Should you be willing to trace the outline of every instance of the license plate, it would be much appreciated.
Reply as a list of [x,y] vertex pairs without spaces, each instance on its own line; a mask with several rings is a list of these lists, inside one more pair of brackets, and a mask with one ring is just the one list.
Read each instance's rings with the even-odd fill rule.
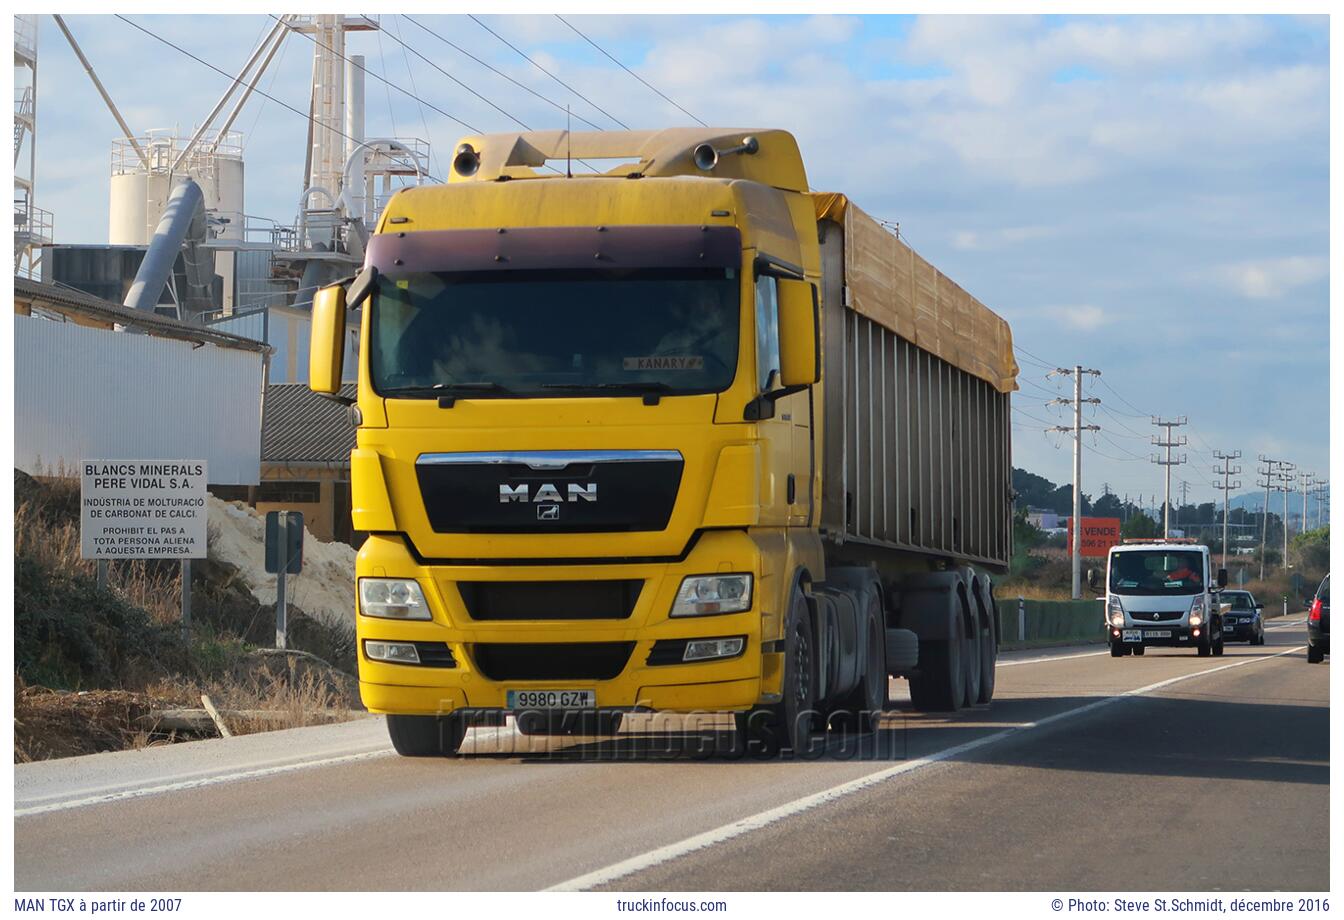
[[1172,634],[1170,630],[1149,630],[1144,632],[1145,638],[1170,638]]
[[506,705],[509,710],[566,710],[592,708],[596,707],[595,691],[591,690],[508,690],[506,694]]
[[1143,634],[1141,630],[1124,630],[1122,633],[1122,641],[1127,642],[1142,642]]

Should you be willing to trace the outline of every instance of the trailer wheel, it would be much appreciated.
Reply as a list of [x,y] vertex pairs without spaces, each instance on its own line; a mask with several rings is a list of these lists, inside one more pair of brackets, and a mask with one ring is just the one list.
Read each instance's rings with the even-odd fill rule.
[[880,597],[875,587],[866,593],[865,610],[865,650],[864,669],[858,685],[838,705],[830,721],[830,727],[841,732],[856,731],[864,735],[877,730],[887,698],[886,639]]
[[961,653],[965,644],[964,625],[959,616],[954,615],[955,638],[936,640],[920,640],[919,667],[908,683],[914,709],[922,711],[955,711],[960,709],[965,692],[964,679],[962,674],[963,662]]
[[399,755],[409,757],[451,756],[457,753],[465,736],[466,722],[459,714],[451,714],[443,717],[407,715],[388,715],[386,719],[389,735],[395,749]]
[[963,628],[967,633],[963,638],[963,679],[965,688],[963,702],[964,707],[973,707],[977,703],[981,688],[981,656],[982,648],[976,618],[970,614],[971,624],[965,622],[969,612],[963,608],[961,616]]
[[986,611],[986,617],[980,624],[980,659],[981,673],[979,694],[975,702],[988,705],[992,700],[995,686],[996,670],[997,644],[994,627],[992,599]]

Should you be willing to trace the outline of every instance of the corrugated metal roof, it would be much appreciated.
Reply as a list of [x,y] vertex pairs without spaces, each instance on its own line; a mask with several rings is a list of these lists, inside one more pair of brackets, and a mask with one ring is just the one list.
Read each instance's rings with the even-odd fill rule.
[[52,311],[76,313],[103,321],[133,326],[151,335],[197,342],[207,342],[218,346],[265,353],[274,351],[267,343],[193,325],[146,311],[136,310],[72,288],[15,276],[14,293],[16,301],[32,302]]
[[[349,463],[350,453],[355,447],[356,436],[345,405],[311,391],[306,383],[282,383],[268,385],[266,392],[263,416],[262,463]],[[356,394],[356,384],[350,382],[342,387],[341,396],[353,399]]]

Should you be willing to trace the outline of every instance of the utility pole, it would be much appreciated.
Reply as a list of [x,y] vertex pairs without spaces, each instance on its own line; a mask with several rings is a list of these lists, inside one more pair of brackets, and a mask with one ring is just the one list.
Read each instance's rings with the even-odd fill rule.
[[1285,573],[1289,567],[1288,562],[1288,509],[1289,493],[1293,491],[1293,481],[1292,472],[1296,470],[1296,465],[1287,463],[1280,463],[1281,471],[1279,475],[1280,489],[1283,493],[1283,554],[1281,567]]
[[[1096,397],[1084,399],[1082,395],[1082,378],[1084,374],[1100,376],[1101,372],[1095,369],[1084,369],[1080,364],[1071,369],[1058,368],[1046,376],[1072,376],[1074,381],[1074,396],[1072,400],[1060,398],[1051,401],[1045,405],[1072,405],[1074,412],[1074,424],[1072,428],[1074,439],[1074,459],[1072,552],[1072,597],[1076,600],[1081,598],[1081,489],[1082,449],[1081,435],[1084,430],[1099,431],[1100,425],[1082,425],[1082,407],[1085,403],[1098,404],[1102,401]],[[1069,428],[1065,426],[1056,426],[1048,430],[1068,432]]]
[[1167,429],[1161,440],[1155,435],[1152,440],[1153,445],[1165,448],[1166,454],[1164,460],[1155,454],[1150,457],[1151,461],[1165,468],[1165,482],[1163,520],[1163,536],[1165,540],[1170,537],[1171,475],[1172,466],[1183,464],[1188,460],[1185,454],[1173,460],[1172,448],[1186,445],[1189,441],[1185,435],[1179,436],[1179,440],[1173,440],[1172,428],[1187,425],[1187,418],[1183,416],[1176,419],[1166,420],[1153,416],[1152,425]]
[[1314,490],[1316,497],[1316,529],[1320,529],[1323,525],[1323,521],[1328,524],[1328,516],[1325,512],[1324,507],[1328,493],[1328,482],[1324,481],[1318,481]]
[[1260,579],[1265,578],[1265,559],[1270,496],[1270,492],[1274,485],[1276,479],[1275,472],[1276,467],[1286,462],[1267,457],[1262,454],[1258,456],[1259,462],[1265,466],[1256,473],[1264,477],[1263,481],[1257,481],[1257,485],[1265,488],[1265,497],[1262,516],[1262,537],[1260,559]]
[[1230,462],[1241,457],[1241,450],[1228,453],[1216,450],[1212,453],[1216,459],[1223,461],[1221,469],[1217,466],[1213,467],[1213,471],[1223,477],[1223,483],[1213,482],[1214,488],[1222,490],[1224,494],[1223,505],[1222,566],[1225,570],[1227,566],[1228,532],[1229,525],[1228,516],[1228,504],[1230,491],[1241,487],[1241,481],[1232,482],[1230,476],[1240,473],[1242,468],[1238,466],[1233,467]]
[[1302,511],[1300,532],[1305,532],[1309,529],[1308,524],[1308,499],[1315,475],[1314,473],[1299,473],[1299,487],[1302,493]]

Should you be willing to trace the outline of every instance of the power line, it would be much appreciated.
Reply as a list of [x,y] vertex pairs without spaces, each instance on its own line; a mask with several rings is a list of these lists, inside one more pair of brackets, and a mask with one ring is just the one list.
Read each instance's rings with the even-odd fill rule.
[[557,13],[553,15],[597,50],[618,66],[660,97],[669,103],[703,127],[707,127],[706,123],[690,112],[653,86],[628,67],[621,62]]
[[[120,14],[113,13],[115,17],[146,35],[204,66],[230,79],[235,79],[234,76],[176,44]],[[355,140],[338,128],[331,126],[321,125],[319,121],[310,114],[304,112],[257,88],[254,92],[317,126],[330,130],[345,140]],[[432,175],[427,177],[437,182],[444,181]]]
[[[398,36],[388,32],[388,37],[402,46],[404,52],[408,51],[466,91],[519,125],[525,130],[533,130],[529,125],[488,98],[425,56]],[[479,129],[472,128],[473,132],[480,133]]]
[[574,118],[595,129],[600,131],[605,129],[576,113],[570,113],[566,107],[530,87],[472,54],[468,51],[412,17],[401,13],[399,17],[406,20],[470,59],[476,63],[560,111],[572,114]]
[[1140,410],[1116,390],[1104,379],[1100,381],[1105,387],[1123,403],[1133,409],[1136,414],[1134,417],[1143,418],[1150,418],[1151,414]]
[[[408,55],[408,46],[400,40],[400,27],[397,25],[398,31],[397,38],[403,49],[403,56],[408,76],[411,82],[412,90],[418,94],[418,87],[416,86]],[[425,131],[425,140],[430,141],[430,130],[428,126],[423,104],[422,105],[417,97],[417,104],[423,127]],[[435,168],[439,168],[436,149],[431,143],[430,151],[434,160]],[[391,17],[395,23],[396,16]]]
[[620,126],[629,131],[629,126],[608,112],[567,84],[557,76],[548,71],[524,52],[488,26],[473,14],[467,14],[470,19],[501,42],[514,51],[534,67]]
[[[377,79],[406,96],[415,100],[475,133],[484,133],[478,128],[466,122],[460,118],[417,96],[417,95],[373,72],[363,65],[350,59],[345,55],[326,45],[315,37],[305,32],[290,27],[292,31],[302,36],[319,47],[324,49],[367,74]],[[273,14],[267,14],[274,18],[280,20]],[[389,34],[389,38],[395,37]]]

